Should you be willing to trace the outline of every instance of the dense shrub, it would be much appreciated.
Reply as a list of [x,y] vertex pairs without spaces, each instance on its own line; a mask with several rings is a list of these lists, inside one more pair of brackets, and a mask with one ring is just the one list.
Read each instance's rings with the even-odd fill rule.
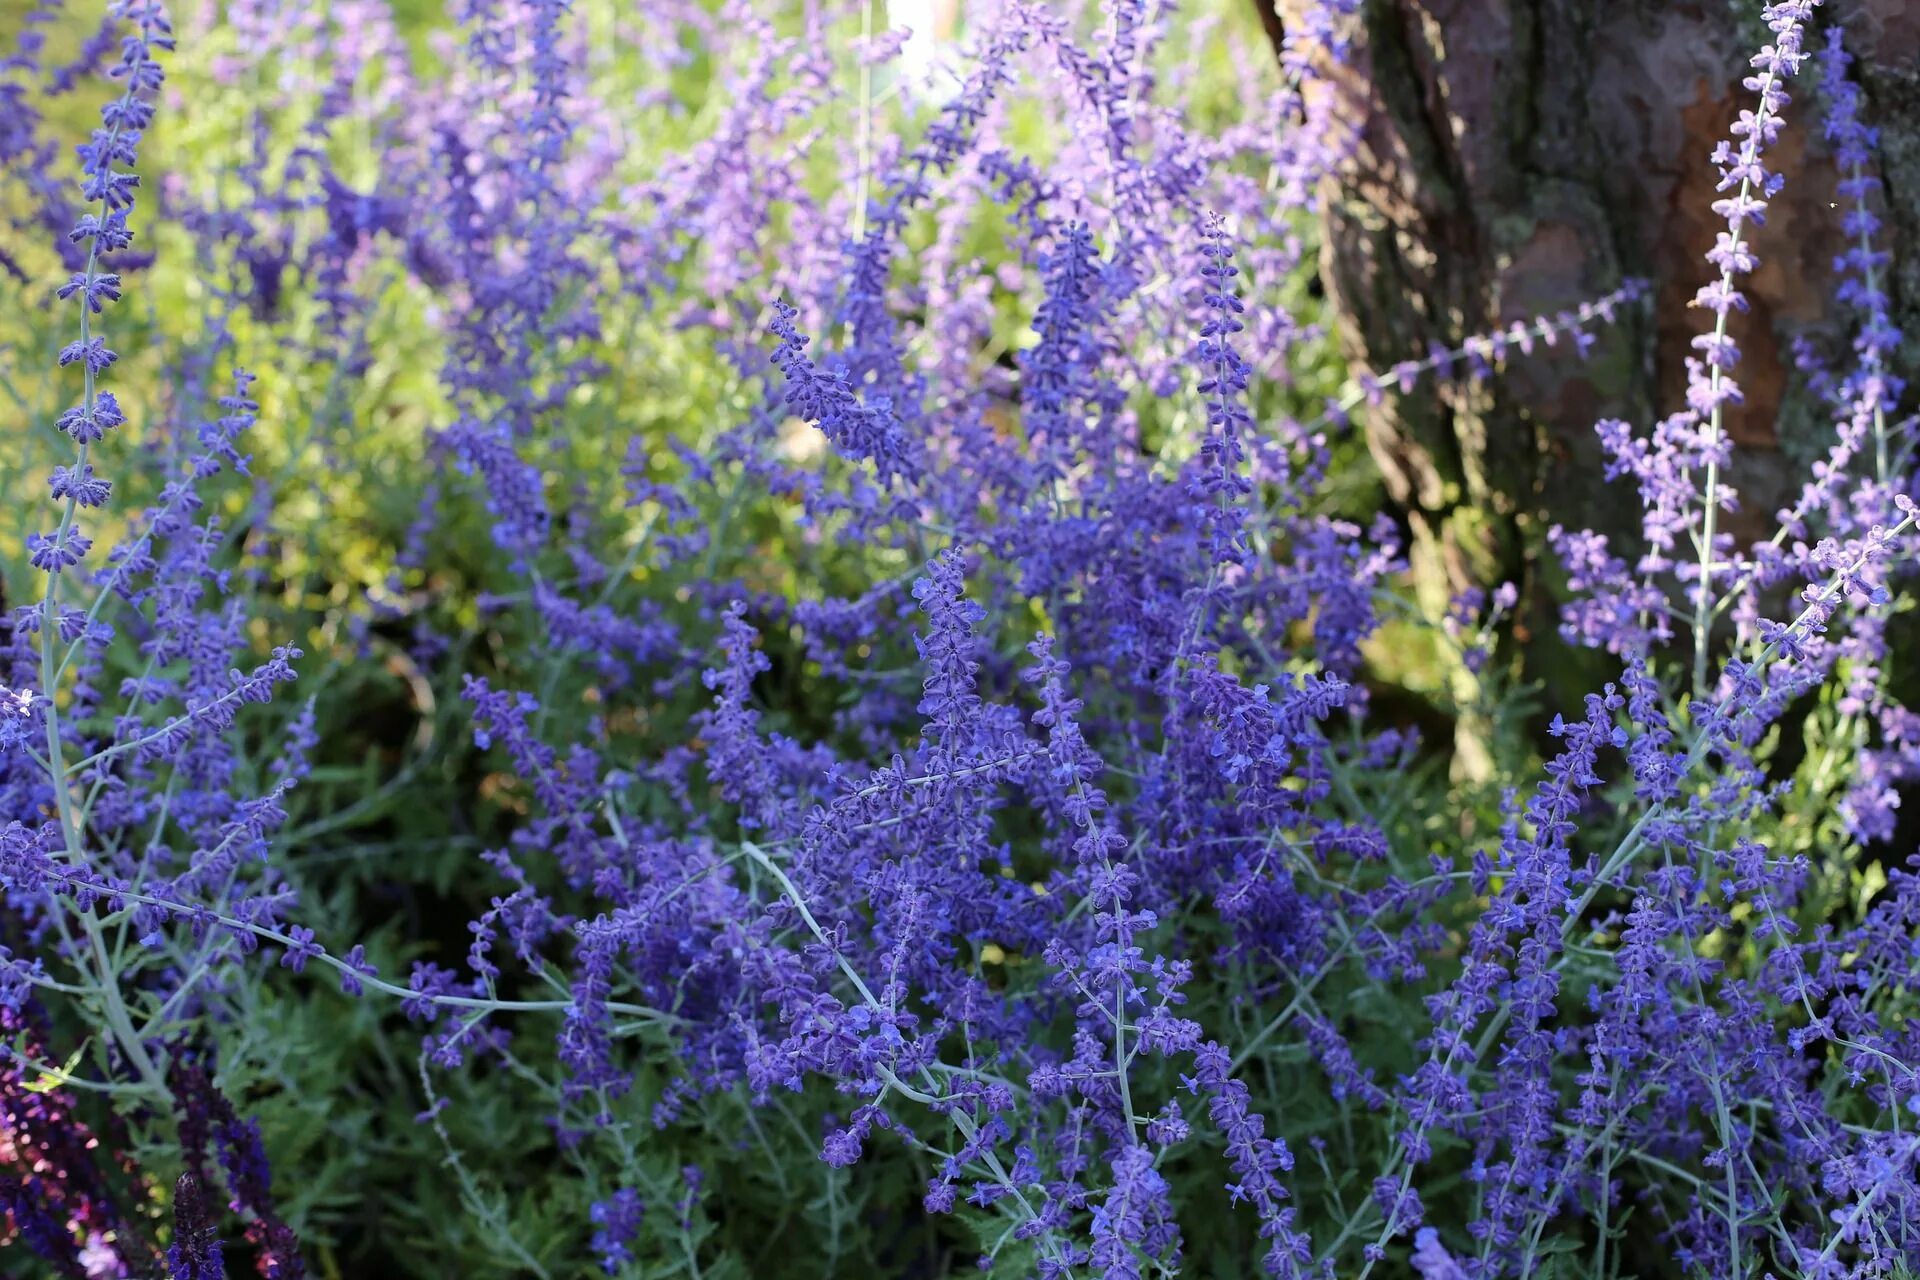
[[[1388,370],[1339,370],[1313,288],[1315,201],[1357,146],[1318,91],[1357,37],[1350,0],[1310,8],[1276,67],[1247,38],[1252,17],[1137,3],[971,6],[964,50],[891,28],[873,4],[466,0],[443,19],[370,1],[67,13],[51,1],[17,14],[0,92],[12,497],[0,670],[0,1117],[9,1276],[926,1276],[1546,1275],[1885,1276],[1920,1265],[1920,1042],[1913,1017],[1920,896],[1892,820],[1920,740],[1886,673],[1915,511],[1868,126],[1841,40],[1808,0],[1774,3],[1727,143],[1685,402],[1654,424],[1600,423],[1609,476],[1644,515],[1636,545],[1556,527],[1564,638],[1603,653],[1613,680],[1535,726],[1506,633],[1521,593],[1495,583],[1423,622],[1350,418],[1435,370],[1581,358],[1645,292],[1636,282]],[[1739,542],[1723,528],[1749,234],[1784,180],[1768,158],[1786,128],[1816,134],[1841,172],[1843,352],[1803,351],[1801,373],[1833,424],[1831,450],[1769,539]],[[1442,726],[1467,713],[1498,726],[1491,783],[1450,769]]]

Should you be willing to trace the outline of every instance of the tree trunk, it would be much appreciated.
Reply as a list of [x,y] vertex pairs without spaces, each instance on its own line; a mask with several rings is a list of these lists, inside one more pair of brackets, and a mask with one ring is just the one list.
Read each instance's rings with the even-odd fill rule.
[[[1683,403],[1684,360],[1702,314],[1686,305],[1710,272],[1702,254],[1715,242],[1713,146],[1755,96],[1739,84],[1767,33],[1754,16],[1736,16],[1718,0],[1363,0],[1352,58],[1314,86],[1357,141],[1349,161],[1327,184],[1321,271],[1347,357],[1378,374],[1429,349],[1611,291],[1628,275],[1650,280],[1653,301],[1609,332],[1584,364],[1561,352],[1513,359],[1505,373],[1483,383],[1439,379],[1363,412],[1368,446],[1411,529],[1418,592],[1434,614],[1458,588],[1516,578],[1527,584],[1534,631],[1552,631],[1551,575],[1538,555],[1553,522],[1631,537],[1640,513],[1631,491],[1602,485],[1594,420],[1619,416],[1641,427]],[[1809,59],[1792,89],[1787,128],[1768,162],[1788,180],[1754,239],[1762,266],[1743,286],[1754,308],[1736,319],[1746,404],[1727,419],[1737,455],[1731,480],[1744,496],[1737,533],[1758,534],[1832,430],[1815,420],[1791,376],[1796,336],[1844,352],[1831,263],[1842,245],[1832,166],[1819,139],[1818,64]],[[1841,13],[1864,92],[1862,118],[1881,129],[1886,247],[1897,251],[1890,287],[1897,325],[1920,334],[1920,249],[1920,185],[1920,0],[1865,0]],[[1309,0],[1278,0],[1268,14],[1284,30]],[[1825,31],[1814,31],[1807,48],[1824,49]]]

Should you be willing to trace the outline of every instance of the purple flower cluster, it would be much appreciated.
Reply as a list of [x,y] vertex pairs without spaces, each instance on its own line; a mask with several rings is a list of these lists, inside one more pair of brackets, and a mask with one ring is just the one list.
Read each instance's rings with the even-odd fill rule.
[[[1317,193],[1356,148],[1316,104],[1362,28],[1353,3],[1307,4],[1246,123],[1205,128],[1171,5],[989,3],[945,105],[932,106],[866,5],[665,4],[624,16],[556,0],[469,0],[431,59],[416,60],[377,2],[311,20],[245,5],[233,22],[289,73],[260,101],[233,178],[245,208],[131,173],[162,98],[172,28],[154,0],[122,0],[116,97],[78,156],[81,212],[64,247],[47,245],[66,457],[48,477],[59,520],[21,543],[40,591],[0,632],[0,1227],[60,1275],[305,1276],[298,1195],[242,1089],[272,991],[361,997],[383,1044],[417,1044],[419,1129],[498,1267],[630,1277],[746,1264],[725,1233],[767,1186],[873,1238],[865,1262],[919,1275],[962,1249],[992,1275],[1127,1280],[1236,1266],[1274,1276],[1528,1277],[1577,1252],[1599,1277],[1644,1267],[1625,1217],[1691,1274],[1893,1277],[1920,1267],[1920,1017],[1913,1000],[1920,865],[1879,859],[1920,738],[1888,675],[1891,613],[1916,520],[1870,130],[1837,32],[1824,55],[1825,138],[1840,166],[1849,351],[1814,382],[1834,443],[1775,536],[1742,546],[1722,525],[1743,295],[1815,3],[1772,3],[1745,110],[1715,154],[1722,218],[1684,405],[1650,430],[1600,423],[1610,479],[1630,479],[1644,517],[1635,547],[1559,528],[1567,640],[1608,653],[1613,680],[1547,725],[1543,761],[1507,760],[1497,796],[1451,786],[1378,677],[1406,569],[1394,520],[1353,521],[1324,499],[1336,432],[1430,371],[1586,353],[1642,286],[1437,349],[1310,407],[1279,383],[1314,335],[1289,309]],[[310,451],[348,467],[401,339],[433,374],[400,523],[362,528],[379,573],[294,556]],[[422,860],[458,858],[459,940],[355,935],[306,857],[379,818],[419,831],[432,778],[459,798]],[[194,249],[204,316],[121,363],[98,327],[132,288],[134,216],[155,206]],[[460,1148],[459,1111],[490,1091],[565,1173],[563,1238],[536,1240]],[[340,743],[361,743],[356,673],[406,681],[426,742],[358,801],[293,818]],[[39,137],[53,80],[31,41],[0,88],[33,219],[67,203]],[[1460,598],[1434,635],[1491,686],[1493,637],[1519,593]],[[100,1095],[149,1168],[109,1163],[70,1095]],[[139,1188],[172,1185],[172,1227],[148,1245]],[[697,137],[663,157],[631,145],[632,120]],[[940,1242],[906,1258],[903,1221]]]

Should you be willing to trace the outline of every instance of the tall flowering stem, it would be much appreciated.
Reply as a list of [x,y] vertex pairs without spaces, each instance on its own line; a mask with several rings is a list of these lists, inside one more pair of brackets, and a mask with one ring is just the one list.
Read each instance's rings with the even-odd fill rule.
[[[1906,388],[1889,366],[1903,338],[1889,316],[1890,302],[1881,276],[1891,257],[1875,240],[1883,226],[1871,203],[1882,184],[1869,170],[1879,133],[1861,120],[1861,90],[1847,75],[1852,58],[1845,48],[1843,31],[1835,26],[1820,57],[1825,108],[1823,130],[1841,174],[1836,190],[1846,203],[1841,222],[1851,242],[1834,262],[1841,279],[1835,296],[1857,314],[1859,327],[1852,345],[1859,364],[1835,389],[1836,408],[1847,415],[1826,472],[1807,487],[1845,520],[1881,519],[1891,499],[1904,485],[1911,445],[1896,441],[1887,416]],[[1916,764],[1907,711],[1890,697],[1885,658],[1887,604],[1878,605],[1854,620],[1848,643],[1849,687],[1843,736],[1848,736],[1866,714],[1878,722],[1883,743],[1859,756],[1860,767],[1842,806],[1850,828],[1863,839],[1887,839],[1893,835],[1894,782],[1912,777]],[[1848,503],[1835,492],[1846,470],[1840,450],[1859,450],[1870,420],[1873,449],[1873,484]]]
[[1893,481],[1887,409],[1899,397],[1903,384],[1888,371],[1888,359],[1897,349],[1902,335],[1890,322],[1888,298],[1880,277],[1891,256],[1873,242],[1882,222],[1870,206],[1870,197],[1881,188],[1880,180],[1868,171],[1879,134],[1860,119],[1861,90],[1847,75],[1853,59],[1845,47],[1844,32],[1838,25],[1829,31],[1827,46],[1821,54],[1822,89],[1827,102],[1823,131],[1843,174],[1837,190],[1849,204],[1842,216],[1842,229],[1853,241],[1835,263],[1844,278],[1838,296],[1861,314],[1863,324],[1853,346],[1860,359],[1855,396],[1865,402],[1872,412],[1876,478],[1883,487]]
[[1784,177],[1765,168],[1762,153],[1777,140],[1782,125],[1781,112],[1790,100],[1783,86],[1800,68],[1804,30],[1820,0],[1784,0],[1767,6],[1763,16],[1775,39],[1750,60],[1759,73],[1743,80],[1744,87],[1759,95],[1756,107],[1742,112],[1732,129],[1739,149],[1723,139],[1712,157],[1720,173],[1718,190],[1735,192],[1713,203],[1728,225],[1707,257],[1721,274],[1697,293],[1693,304],[1711,309],[1715,318],[1712,332],[1693,339],[1701,359],[1689,362],[1689,407],[1707,418],[1699,448],[1705,471],[1692,626],[1694,696],[1705,696],[1709,660],[1708,641],[1714,598],[1712,588],[1720,495],[1720,468],[1726,453],[1723,419],[1725,406],[1741,397],[1729,373],[1739,359],[1738,346],[1727,333],[1730,313],[1748,306],[1735,281],[1753,271],[1758,261],[1743,234],[1747,225],[1763,225],[1767,203],[1784,185]]
[[1201,447],[1202,472],[1197,484],[1199,494],[1214,498],[1217,505],[1207,508],[1210,550],[1216,566],[1241,560],[1248,553],[1241,529],[1246,517],[1244,502],[1254,487],[1243,471],[1253,421],[1245,402],[1250,371],[1234,346],[1234,336],[1244,331],[1244,306],[1233,282],[1239,271],[1233,263],[1233,242],[1222,217],[1209,213],[1203,225],[1199,251],[1205,260],[1200,272],[1206,317],[1192,360],[1201,373],[1198,391],[1206,400],[1208,433]]
[[[58,713],[59,647],[66,621],[58,603],[63,572],[77,565],[91,546],[74,519],[80,506],[99,506],[109,496],[106,482],[96,479],[88,460],[91,446],[125,420],[112,393],[98,388],[98,376],[118,358],[92,329],[92,319],[120,297],[120,276],[100,270],[103,257],[126,247],[133,238],[128,224],[140,178],[131,169],[165,74],[155,54],[173,50],[172,29],[159,0],[122,0],[112,12],[134,28],[122,41],[120,61],[111,74],[125,85],[120,97],[102,109],[102,126],[80,150],[83,196],[89,207],[69,233],[69,240],[89,245],[85,265],[57,294],[76,303],[79,337],[60,352],[58,365],[80,364],[83,378],[81,403],[61,415],[59,425],[76,442],[73,466],[56,470],[50,483],[62,513],[56,533],[33,540],[33,562],[49,575],[38,624],[48,768],[66,854],[74,865],[86,865],[85,842],[74,807]],[[120,993],[101,928],[91,911],[76,912],[97,972],[108,1017],[120,1046],[146,1084],[159,1087],[159,1072],[135,1030]]]

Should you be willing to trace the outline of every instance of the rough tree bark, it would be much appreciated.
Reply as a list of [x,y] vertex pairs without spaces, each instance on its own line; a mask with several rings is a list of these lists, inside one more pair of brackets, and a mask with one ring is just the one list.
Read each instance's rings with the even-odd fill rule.
[[[1366,413],[1367,443],[1412,530],[1422,597],[1432,609],[1457,587],[1528,574],[1548,523],[1629,529],[1638,514],[1631,495],[1602,489],[1593,422],[1608,415],[1642,424],[1683,402],[1684,359],[1699,316],[1686,305],[1709,271],[1701,255],[1714,241],[1712,146],[1752,96],[1739,85],[1765,29],[1719,0],[1363,0],[1353,58],[1316,88],[1358,140],[1350,160],[1328,184],[1321,269],[1348,358],[1377,372],[1468,335],[1606,292],[1630,274],[1651,280],[1654,300],[1583,364],[1557,357],[1516,361],[1506,375],[1484,384],[1439,381]],[[1818,67],[1809,62],[1794,90],[1788,128],[1771,160],[1790,180],[1755,240],[1763,265],[1747,287],[1755,309],[1738,320],[1746,404],[1728,423],[1740,455],[1732,478],[1756,532],[1819,441],[1791,380],[1793,337],[1804,335],[1834,345],[1831,264],[1840,239],[1831,171],[1814,116]],[[1821,19],[1845,24],[1868,123],[1880,126],[1895,318],[1910,335],[1920,331],[1920,190],[1920,0],[1861,0]],[[1309,0],[1257,0],[1270,32],[1284,30]]]

